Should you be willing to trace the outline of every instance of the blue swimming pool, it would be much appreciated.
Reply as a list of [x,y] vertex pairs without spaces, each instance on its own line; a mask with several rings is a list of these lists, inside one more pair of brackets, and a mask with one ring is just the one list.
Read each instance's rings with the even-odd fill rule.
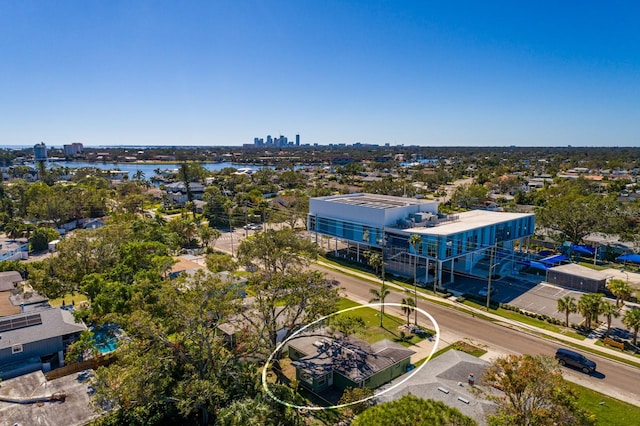
[[97,328],[92,330],[93,334],[94,345],[102,355],[113,351],[117,348],[119,339],[118,334],[118,329],[111,327],[104,328]]

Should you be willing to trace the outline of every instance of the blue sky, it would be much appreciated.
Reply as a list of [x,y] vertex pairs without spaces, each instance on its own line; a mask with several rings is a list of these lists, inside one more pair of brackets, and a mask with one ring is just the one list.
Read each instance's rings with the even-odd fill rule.
[[636,2],[554,1],[519,2],[509,1],[342,1],[326,0],[142,1],[58,1],[0,0],[0,145],[30,145],[41,141],[54,146],[77,141],[89,145],[236,145],[253,142],[254,137],[301,134],[302,143],[383,143],[434,146],[640,146],[640,4]]

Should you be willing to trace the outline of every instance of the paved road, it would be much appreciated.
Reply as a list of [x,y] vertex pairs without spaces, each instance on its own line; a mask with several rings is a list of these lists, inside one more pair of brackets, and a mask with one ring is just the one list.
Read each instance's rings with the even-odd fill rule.
[[[425,301],[419,300],[419,307],[429,312],[437,321],[443,334],[454,335],[469,338],[482,344],[487,345],[487,349],[501,353],[523,354],[521,353],[554,355],[559,344],[550,340],[519,330],[515,330],[506,325],[501,325],[469,316],[453,309]],[[569,369],[563,369],[563,374],[570,380],[628,402],[640,405],[640,388],[637,384],[640,380],[640,369],[639,369],[587,353],[587,356],[597,362],[598,366],[596,374],[588,375]],[[368,301],[371,297],[369,290],[378,286],[330,269],[314,266],[319,270],[326,272],[328,276],[337,279],[350,297],[362,302]],[[385,301],[399,303],[403,297],[407,297],[406,293],[394,291]]]

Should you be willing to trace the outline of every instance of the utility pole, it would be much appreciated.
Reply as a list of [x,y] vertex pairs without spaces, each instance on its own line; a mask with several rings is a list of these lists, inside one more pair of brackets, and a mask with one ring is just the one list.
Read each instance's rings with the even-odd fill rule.
[[230,201],[228,204],[228,215],[230,231],[231,251],[232,258],[234,255],[233,234],[232,220],[231,215],[232,207]]

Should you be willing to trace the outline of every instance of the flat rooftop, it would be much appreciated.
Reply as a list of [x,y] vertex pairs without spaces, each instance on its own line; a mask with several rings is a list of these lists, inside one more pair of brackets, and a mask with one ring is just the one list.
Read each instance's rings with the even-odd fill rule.
[[333,202],[343,204],[379,209],[389,209],[414,205],[425,204],[425,200],[420,200],[411,198],[407,198],[388,196],[373,194],[352,194],[350,195],[327,197],[323,201]]
[[417,227],[405,229],[400,229],[402,232],[429,235],[449,235],[480,228],[505,222],[512,220],[536,215],[529,213],[494,212],[483,210],[472,210],[467,212],[457,213],[458,219],[455,221],[447,222],[431,227]]
[[548,269],[551,272],[560,272],[595,280],[605,280],[611,276],[610,274],[602,271],[596,270],[577,264],[570,263],[572,264],[559,265]]
[[4,381],[0,390],[0,396],[22,400],[31,398],[48,397],[55,393],[63,392],[67,395],[65,402],[43,402],[27,404],[20,404],[0,401],[0,419],[0,423],[4,425],[35,425],[50,426],[59,425],[78,426],[85,425],[104,414],[94,408],[90,399],[92,391],[90,381],[93,375],[93,370],[86,370],[81,372],[50,381],[47,381],[43,373],[39,371]]

